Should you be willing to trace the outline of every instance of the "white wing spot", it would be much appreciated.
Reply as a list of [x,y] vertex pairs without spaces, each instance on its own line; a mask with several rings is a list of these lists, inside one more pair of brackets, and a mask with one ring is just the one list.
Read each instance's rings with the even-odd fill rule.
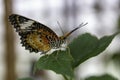
[[24,23],[20,24],[22,30],[23,29],[29,28],[29,26],[30,26],[35,22],[31,20],[30,20]]

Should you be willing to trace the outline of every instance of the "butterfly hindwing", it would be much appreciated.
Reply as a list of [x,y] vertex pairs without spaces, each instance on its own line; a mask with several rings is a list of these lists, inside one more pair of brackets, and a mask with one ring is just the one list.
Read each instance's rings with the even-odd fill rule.
[[50,45],[49,41],[50,42],[48,38],[51,37],[53,39],[58,39],[58,37],[51,29],[44,25],[38,22],[31,19],[27,18],[26,17],[15,14],[13,14],[9,16],[9,19],[11,23],[14,27],[20,36],[21,42],[24,47],[25,45],[25,48],[31,52],[36,52],[36,53],[41,51],[44,52],[48,52],[46,51],[50,50]]

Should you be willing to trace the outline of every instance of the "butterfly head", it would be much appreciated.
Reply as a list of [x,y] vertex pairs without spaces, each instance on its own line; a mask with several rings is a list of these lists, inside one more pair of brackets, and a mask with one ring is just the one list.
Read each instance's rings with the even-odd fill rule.
[[71,31],[64,35],[59,37],[59,41],[58,42],[60,43],[60,47],[66,47],[67,45],[67,40],[66,40],[68,37],[69,36],[75,31],[80,28],[86,25],[87,24],[89,23],[87,23],[83,24],[82,22],[79,26]]

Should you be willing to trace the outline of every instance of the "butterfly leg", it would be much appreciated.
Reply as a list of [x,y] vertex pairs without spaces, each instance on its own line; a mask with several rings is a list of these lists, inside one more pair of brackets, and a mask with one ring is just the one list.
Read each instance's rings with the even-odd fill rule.
[[49,58],[50,54],[50,50],[47,51],[42,54],[46,54],[43,56],[46,56],[46,58]]

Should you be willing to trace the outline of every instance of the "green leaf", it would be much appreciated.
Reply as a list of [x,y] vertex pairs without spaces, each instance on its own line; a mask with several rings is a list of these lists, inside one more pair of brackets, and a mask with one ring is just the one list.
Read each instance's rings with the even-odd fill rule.
[[101,38],[102,39],[99,39],[96,37],[88,33],[84,34],[79,36],[75,39],[69,44],[70,52],[73,58],[74,58],[73,67],[74,69],[76,67],[86,60],[92,57],[96,56],[106,49],[111,42],[114,37],[115,37],[117,33],[110,36],[106,36]]
[[72,79],[74,75],[73,74],[73,69],[86,60],[99,54],[106,49],[111,42],[113,38],[117,35],[117,33],[110,36],[106,36],[99,39],[96,37],[88,33],[78,36],[78,38],[74,39],[68,46],[70,49],[70,53],[68,48],[66,51],[56,51],[49,55],[42,56],[36,63],[34,67],[34,72],[39,69],[40,71],[40,69],[45,70],[43,69],[52,70],[55,72],[59,74],[62,74],[65,78],[69,78]]
[[21,79],[16,79],[19,80],[34,80],[31,78],[19,78]]
[[59,74],[65,75],[71,77],[73,77],[73,71],[71,65],[71,61],[72,63],[73,59],[69,53],[68,54],[68,50],[66,51],[56,51],[54,52],[50,55],[46,55],[40,58],[35,65],[34,70],[35,72],[38,68],[39,70],[42,69],[53,70],[55,72]]
[[91,35],[87,33],[82,35],[81,35],[77,37],[77,38],[73,40],[74,41],[69,44],[70,52],[72,56],[74,59],[73,68],[77,66],[81,63],[87,59],[88,59],[91,54],[89,53],[92,53],[96,48],[97,43],[98,45],[98,39],[94,36]]
[[95,76],[92,76],[85,79],[86,80],[118,80],[116,79],[115,78],[111,76],[106,74],[107,75],[97,76],[99,77]]

